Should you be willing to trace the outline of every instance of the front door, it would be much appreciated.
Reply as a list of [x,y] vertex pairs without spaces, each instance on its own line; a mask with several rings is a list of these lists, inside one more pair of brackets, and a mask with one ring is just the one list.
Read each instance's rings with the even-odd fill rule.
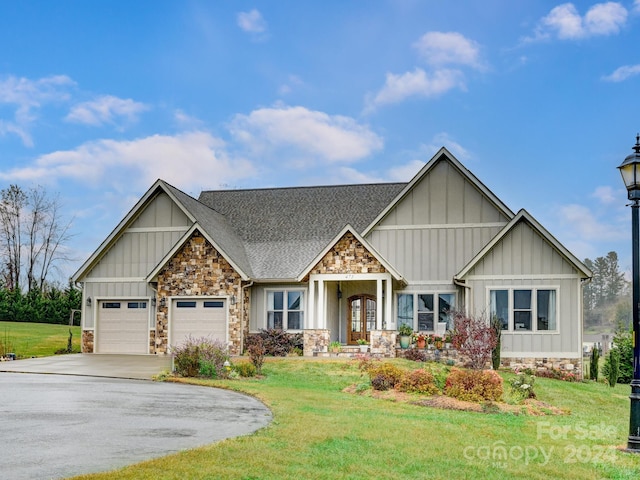
[[356,344],[358,339],[365,339],[368,343],[370,340],[369,331],[376,329],[376,301],[374,296],[364,294],[352,296],[348,300],[348,344]]

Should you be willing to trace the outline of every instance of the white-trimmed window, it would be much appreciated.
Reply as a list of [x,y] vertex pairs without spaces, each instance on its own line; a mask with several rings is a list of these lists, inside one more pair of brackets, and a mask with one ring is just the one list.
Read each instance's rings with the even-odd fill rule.
[[502,329],[506,331],[523,332],[539,332],[557,331],[557,288],[519,288],[499,289],[489,289],[490,310],[492,318],[496,317],[502,324]]
[[290,330],[300,330],[304,329],[304,292],[300,290],[276,290],[267,292],[267,328]]
[[451,330],[453,327],[451,317],[451,312],[455,307],[456,297],[455,293],[400,293],[397,297],[397,328],[406,323],[415,331],[438,332],[436,322],[446,324],[446,330]]

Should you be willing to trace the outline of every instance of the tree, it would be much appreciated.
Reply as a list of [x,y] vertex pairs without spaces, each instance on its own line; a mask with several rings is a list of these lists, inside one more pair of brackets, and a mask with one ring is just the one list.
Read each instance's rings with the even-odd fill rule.
[[585,265],[593,272],[593,278],[584,286],[583,293],[584,317],[586,326],[598,326],[615,324],[613,317],[618,317],[622,312],[617,310],[616,304],[628,296],[628,283],[625,279],[624,275],[620,270],[617,253],[612,251],[603,257],[598,257],[593,261],[588,258],[584,260]]
[[70,238],[69,231],[71,222],[65,222],[62,218],[59,196],[51,196],[40,186],[26,192],[16,184],[0,191],[0,219],[2,226],[0,233],[0,253],[2,257],[3,279],[6,289],[15,290],[26,284],[27,291],[37,290],[44,291],[48,279],[57,262],[67,259],[64,253],[64,246]]

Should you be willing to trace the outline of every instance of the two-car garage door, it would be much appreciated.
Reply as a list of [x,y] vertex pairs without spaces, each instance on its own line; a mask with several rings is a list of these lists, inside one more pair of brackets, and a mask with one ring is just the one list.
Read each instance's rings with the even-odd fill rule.
[[170,320],[170,344],[173,348],[184,342],[189,336],[194,339],[205,337],[227,341],[227,312],[225,299],[199,299],[189,298],[187,299],[173,299]]
[[[153,323],[148,300],[102,300],[98,302],[98,316],[96,325],[95,352],[100,353],[149,354],[149,325]],[[227,316],[226,299],[206,298],[201,299],[187,298],[182,299],[174,298],[171,302],[171,309],[169,317],[170,332],[169,341],[171,346],[181,345],[187,337],[195,338],[208,337],[226,342],[227,338]]]
[[139,300],[98,301],[98,314],[96,334],[96,353],[133,353],[146,354],[149,350],[149,309],[147,301]]

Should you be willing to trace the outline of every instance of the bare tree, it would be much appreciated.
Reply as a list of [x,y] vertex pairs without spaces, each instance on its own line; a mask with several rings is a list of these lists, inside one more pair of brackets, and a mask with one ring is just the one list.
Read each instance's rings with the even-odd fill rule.
[[[0,218],[2,225],[0,243],[0,253],[3,259],[5,284],[8,289],[19,289],[22,282],[26,281],[27,290],[43,289],[50,274],[56,263],[66,259],[63,246],[70,239],[69,230],[71,222],[64,222],[61,213],[61,204],[58,196],[50,197],[43,187],[32,188],[27,194],[18,186],[13,185],[1,191]],[[23,258],[27,260],[23,266]]]

